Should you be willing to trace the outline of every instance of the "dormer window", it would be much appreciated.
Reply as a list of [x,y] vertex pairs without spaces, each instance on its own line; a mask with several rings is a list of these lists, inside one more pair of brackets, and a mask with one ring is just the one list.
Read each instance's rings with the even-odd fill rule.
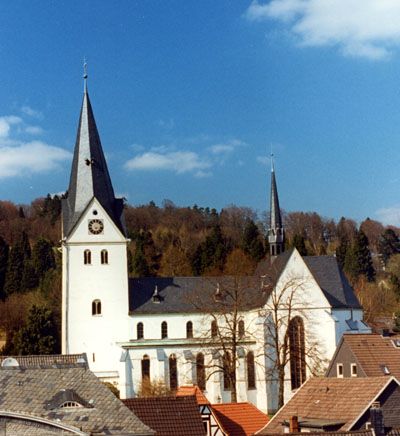
[[88,408],[93,408],[93,400],[88,401],[81,397],[75,390],[71,389],[62,389],[53,396],[45,406],[45,410],[67,409]]
[[91,251],[87,249],[85,250],[84,251],[84,264],[87,265],[91,265]]
[[357,377],[357,364],[353,363],[351,365],[351,376],[353,377]]
[[65,402],[58,407],[60,408],[80,408],[85,407],[75,401],[67,401]]
[[337,365],[337,377],[339,378],[343,378],[343,364],[339,363]]

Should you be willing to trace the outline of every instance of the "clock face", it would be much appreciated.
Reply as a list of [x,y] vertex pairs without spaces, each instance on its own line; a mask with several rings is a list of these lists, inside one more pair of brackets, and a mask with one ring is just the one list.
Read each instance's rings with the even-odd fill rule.
[[103,233],[104,227],[103,221],[99,219],[93,219],[89,221],[88,226],[89,232],[96,235]]

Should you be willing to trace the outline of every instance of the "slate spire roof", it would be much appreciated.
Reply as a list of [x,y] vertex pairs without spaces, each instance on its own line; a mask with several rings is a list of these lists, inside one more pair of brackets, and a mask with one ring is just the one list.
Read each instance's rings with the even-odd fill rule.
[[268,233],[268,239],[270,246],[270,254],[273,258],[278,255],[284,251],[284,246],[285,238],[280,208],[279,204],[279,200],[274,167],[273,161],[271,156],[271,183],[270,206],[270,223]]
[[125,233],[122,218],[123,200],[115,198],[114,191],[102,147],[86,85],[86,76],[85,79],[84,93],[79,122],[67,198],[63,202],[63,236],[67,237],[94,196],[100,203],[120,230]]

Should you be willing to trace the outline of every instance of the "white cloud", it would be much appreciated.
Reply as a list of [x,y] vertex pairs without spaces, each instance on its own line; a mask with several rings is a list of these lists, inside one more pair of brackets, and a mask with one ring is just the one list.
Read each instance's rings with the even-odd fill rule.
[[41,112],[34,109],[26,105],[21,108],[21,112],[24,114],[37,119],[41,119],[43,118],[43,114]]
[[400,205],[396,205],[391,207],[386,208],[382,208],[376,211],[376,215],[380,222],[381,221],[383,224],[388,225],[393,225],[400,226]]
[[66,150],[46,144],[40,141],[31,141],[33,142],[21,143],[16,146],[11,147],[6,145],[0,145],[0,178],[5,178],[17,176],[24,176],[28,173],[39,173],[55,169],[63,162],[71,158],[71,154]]
[[245,13],[246,18],[251,21],[258,21],[277,20],[288,26],[290,31],[302,46],[337,46],[345,56],[361,57],[376,60],[387,58],[392,54],[394,49],[400,45],[400,0],[274,0],[264,3],[254,0]]
[[234,151],[234,146],[226,144],[217,144],[210,147],[210,151],[214,154],[223,154],[230,153]]
[[29,125],[24,128],[25,132],[32,135],[40,135],[44,133],[44,131],[42,127],[38,126],[35,126]]
[[5,138],[9,137],[12,125],[20,124],[22,121],[22,119],[16,116],[3,116],[1,117],[0,118],[0,138]]
[[175,151],[173,152],[160,153],[156,152],[147,152],[137,156],[126,162],[125,167],[130,170],[161,170],[172,171],[178,174],[190,172],[198,173],[210,167],[211,165],[207,160],[201,159],[197,153],[189,151]]

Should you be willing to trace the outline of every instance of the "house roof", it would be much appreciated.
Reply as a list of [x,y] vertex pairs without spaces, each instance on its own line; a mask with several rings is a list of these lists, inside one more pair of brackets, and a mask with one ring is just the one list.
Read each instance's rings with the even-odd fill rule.
[[278,433],[283,433],[282,423],[287,420],[292,416],[298,416],[299,420],[309,418],[324,420],[327,419],[340,421],[344,423],[339,429],[341,431],[347,431],[351,430],[354,423],[384,389],[392,382],[399,384],[392,378],[390,379],[383,377],[361,378],[310,378],[295,394],[277,413],[271,420],[258,434],[262,435]]
[[196,398],[197,404],[201,406],[210,404],[210,403],[199,387],[196,385],[189,385],[185,386],[181,386],[177,389],[176,396],[193,396]]
[[[2,412],[16,412],[40,418],[44,418],[54,422],[64,424],[87,433],[115,435],[119,434],[130,435],[151,435],[155,433],[144,424],[87,368],[77,365],[30,368],[10,367],[0,367],[0,408]],[[65,403],[74,402],[80,404],[80,407],[65,407]]]
[[215,404],[211,405],[211,409],[215,418],[218,422],[225,433],[230,436],[246,436],[251,435],[265,426],[269,419],[267,415],[263,413],[251,403],[245,402],[240,403],[231,403]]
[[[325,431],[309,432],[307,431],[306,435],[309,436],[375,436],[375,432],[371,429],[369,430],[347,431]],[[303,432],[294,432],[289,434],[291,436],[303,436],[306,434]],[[398,436],[398,434],[392,433],[393,429],[389,434],[391,436]],[[273,433],[269,433],[269,436],[273,436]],[[276,435],[280,435],[283,433],[276,433]],[[257,433],[260,434],[262,433]]]
[[62,200],[63,235],[68,236],[91,201],[95,197],[100,203],[120,230],[125,234],[125,231],[122,214],[123,210],[123,200],[115,198],[113,187],[107,166],[88,93],[85,89],[80,116],[77,135],[74,152],[67,198]]
[[306,256],[302,258],[312,274],[328,300],[332,307],[337,308],[346,308],[348,307],[361,309],[362,308],[352,288],[338,264],[337,259],[333,256]]
[[[174,277],[164,278],[150,277],[129,279],[129,313],[146,314],[169,313],[179,313],[184,312],[189,313],[222,310],[231,310],[233,300],[228,298],[217,302],[215,295],[218,285],[222,291],[232,289],[235,284],[235,277],[223,276],[225,277]],[[236,302],[242,310],[248,310],[260,307],[266,302],[267,294],[261,290],[261,279],[257,277],[242,277],[238,285],[240,291]],[[157,286],[159,298],[156,302],[152,297]]]
[[[359,364],[367,377],[376,377],[384,375],[389,376],[394,376],[400,380],[400,346],[394,345],[400,338],[390,337],[383,337],[377,334],[344,334],[338,347],[336,354],[344,342],[348,346],[356,358]],[[331,362],[333,365],[334,357]],[[384,370],[386,366],[388,371]]]
[[156,436],[205,436],[205,431],[195,396],[168,396],[166,397],[155,397],[135,398],[123,400],[124,404],[140,418],[145,423],[156,431]]
[[86,353],[81,354],[53,355],[36,355],[14,356],[1,356],[0,361],[1,366],[7,366],[7,360],[10,364],[10,359],[15,360],[20,368],[50,367],[73,366],[80,366],[88,368],[87,358]]

